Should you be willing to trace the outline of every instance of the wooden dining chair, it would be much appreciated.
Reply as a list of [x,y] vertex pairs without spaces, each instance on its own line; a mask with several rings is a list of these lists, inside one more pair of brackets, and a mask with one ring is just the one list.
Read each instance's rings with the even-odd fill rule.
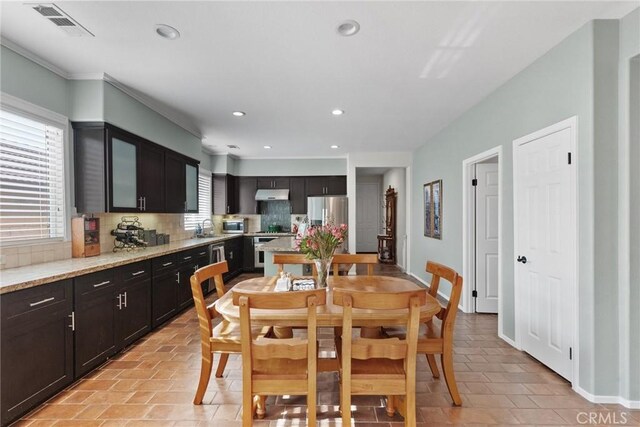
[[[193,404],[197,405],[201,404],[210,379],[212,369],[214,353],[220,353],[220,358],[216,372],[216,377],[222,377],[230,353],[241,353],[241,336],[239,324],[228,322],[224,320],[213,326],[213,320],[218,316],[214,304],[206,306],[202,288],[202,283],[211,279],[214,280],[218,298],[222,297],[226,291],[222,275],[228,271],[228,266],[226,260],[197,269],[190,278],[191,288],[198,318],[201,341],[201,348],[202,352],[200,377]],[[252,328],[252,333],[256,336],[262,336],[269,333],[270,328]]]
[[[415,388],[416,382],[416,355],[420,313],[420,309],[426,302],[426,290],[420,290],[400,292],[375,292],[338,288],[333,289],[333,304],[343,307],[343,332],[341,337],[336,337],[336,346],[339,352],[342,425],[351,425],[351,395],[388,395],[387,413],[392,416],[399,396],[404,396],[405,425],[415,426],[416,416]],[[408,333],[406,339],[390,338],[373,339],[353,337],[352,309],[371,310],[374,319],[376,310],[393,310],[408,309],[406,326]]]
[[[439,378],[439,373],[435,358],[435,354],[440,354],[444,377],[451,397],[455,405],[460,406],[462,402],[458,389],[453,368],[453,334],[458,305],[461,297],[463,278],[454,270],[436,262],[428,261],[425,270],[433,276],[429,290],[430,295],[436,298],[441,278],[451,283],[451,291],[448,303],[436,316],[440,321],[431,320],[425,323],[425,333],[419,337],[417,349],[418,353],[425,354],[430,368],[434,378]],[[403,338],[406,332],[395,329],[385,329],[385,336]]]
[[[339,273],[341,265],[367,265],[367,275],[373,275],[374,267],[378,262],[378,258],[377,254],[349,254],[345,253],[343,254],[334,254],[333,259],[332,265],[333,271],[334,276],[337,276]],[[351,268],[348,266],[347,271]]]
[[283,254],[273,253],[273,264],[278,266],[278,273],[281,273],[284,269],[284,265],[291,265],[308,264],[312,266],[312,273],[313,277],[317,277],[317,272],[314,261],[307,258],[302,254]]
[[[326,289],[288,292],[233,291],[233,304],[239,306],[242,343],[243,414],[242,418],[244,427],[252,426],[253,415],[254,395],[307,395],[308,418],[308,426],[316,426],[317,356],[317,307],[326,304]],[[251,309],[272,310],[287,310],[307,308],[307,338],[298,337],[283,339],[256,337],[251,333]]]

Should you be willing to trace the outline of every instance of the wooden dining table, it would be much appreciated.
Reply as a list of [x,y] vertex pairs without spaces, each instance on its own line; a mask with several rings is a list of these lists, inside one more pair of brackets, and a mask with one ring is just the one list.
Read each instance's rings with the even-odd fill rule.
[[[403,278],[387,276],[330,276],[328,280],[327,301],[326,305],[317,307],[317,326],[322,327],[342,327],[342,307],[333,304],[333,288],[339,288],[365,290],[372,292],[397,292],[423,289],[420,285]],[[276,284],[276,277],[258,277],[238,283],[234,287],[215,303],[216,311],[222,315],[224,319],[230,322],[239,322],[239,308],[233,305],[232,290],[245,290],[273,292]],[[251,322],[256,326],[293,327],[307,327],[307,309],[277,310],[267,310],[251,309]],[[406,325],[408,309],[394,310],[375,310],[353,309],[353,327],[360,327],[401,326]],[[441,310],[441,305],[436,299],[427,294],[427,302],[420,310],[420,322],[426,322]]]

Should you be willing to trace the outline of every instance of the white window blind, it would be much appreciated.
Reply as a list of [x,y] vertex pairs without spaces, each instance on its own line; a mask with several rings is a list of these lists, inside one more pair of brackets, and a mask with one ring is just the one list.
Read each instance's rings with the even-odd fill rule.
[[64,132],[62,128],[5,110],[0,110],[0,243],[58,239],[64,237],[65,218],[64,213]]
[[197,224],[202,224],[203,220],[207,219],[211,219],[211,210],[212,206],[211,193],[211,172],[201,169],[199,172],[198,191],[198,209],[199,213],[195,214],[185,214],[184,222],[185,224],[185,230],[195,230]]

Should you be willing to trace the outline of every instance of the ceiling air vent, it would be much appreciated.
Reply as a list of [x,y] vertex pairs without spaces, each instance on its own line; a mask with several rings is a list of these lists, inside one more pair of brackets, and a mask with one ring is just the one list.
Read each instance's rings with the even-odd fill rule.
[[66,33],[71,36],[94,36],[94,35],[54,4],[37,4],[30,3],[25,4],[30,7]]

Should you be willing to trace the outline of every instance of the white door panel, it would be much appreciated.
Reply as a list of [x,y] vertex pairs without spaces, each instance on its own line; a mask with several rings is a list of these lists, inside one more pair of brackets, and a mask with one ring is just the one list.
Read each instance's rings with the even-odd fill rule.
[[477,294],[475,301],[475,311],[486,313],[498,313],[498,277],[499,217],[499,194],[498,163],[482,163],[475,166],[477,184],[475,188],[476,192],[476,219],[475,223],[476,237],[476,255],[475,264],[476,268],[475,283]]
[[517,237],[515,244],[516,257],[527,257],[516,264],[515,276],[522,314],[520,318],[524,322],[521,339],[522,348],[565,378],[571,379],[570,350],[574,328],[572,307],[573,289],[573,243],[575,238],[571,188],[571,169],[576,165],[569,165],[567,160],[571,147],[571,128],[563,129],[515,146],[516,169],[514,169]]

